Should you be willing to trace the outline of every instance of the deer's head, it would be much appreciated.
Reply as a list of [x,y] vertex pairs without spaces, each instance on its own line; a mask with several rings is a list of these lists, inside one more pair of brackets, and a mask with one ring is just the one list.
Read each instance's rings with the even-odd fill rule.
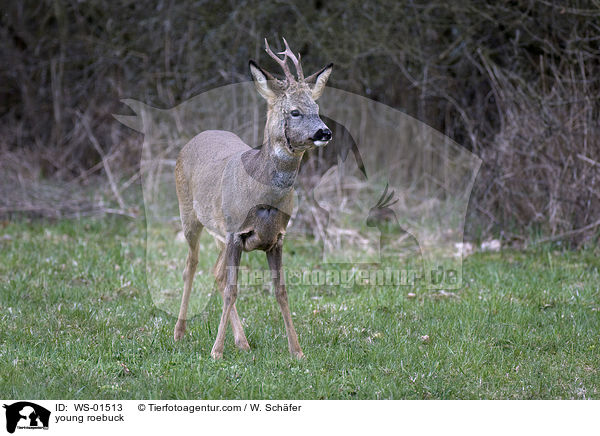
[[[266,51],[282,68],[285,75],[285,79],[278,79],[268,72],[259,67],[254,61],[250,60],[250,71],[259,94],[267,101],[268,109],[265,130],[265,142],[276,148],[277,154],[293,156],[311,148],[324,146],[332,139],[332,133],[319,117],[319,108],[315,101],[320,97],[324,90],[327,81],[332,70],[333,64],[328,65],[305,79],[300,62],[300,54],[296,57],[284,38],[285,51],[279,53],[283,59],[273,53],[265,39]],[[293,62],[297,75],[297,80],[291,73],[287,63],[288,57]]]

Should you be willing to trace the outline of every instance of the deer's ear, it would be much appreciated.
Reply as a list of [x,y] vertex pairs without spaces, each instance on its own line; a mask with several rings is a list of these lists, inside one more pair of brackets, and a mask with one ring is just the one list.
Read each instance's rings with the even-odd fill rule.
[[260,95],[267,100],[269,100],[275,97],[275,93],[272,88],[272,86],[274,83],[274,77],[269,73],[260,68],[253,60],[250,60],[249,63],[250,72],[256,87]]
[[330,64],[325,67],[317,72],[306,78],[306,82],[310,84],[312,93],[313,100],[317,100],[321,96],[323,92],[328,79],[332,71],[333,65],[334,64]]

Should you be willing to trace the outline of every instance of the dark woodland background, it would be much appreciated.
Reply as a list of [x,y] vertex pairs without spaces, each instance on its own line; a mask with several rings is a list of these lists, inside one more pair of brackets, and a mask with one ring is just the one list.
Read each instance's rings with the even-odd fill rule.
[[574,245],[596,243],[600,224],[600,129],[599,125],[600,57],[600,1],[502,1],[491,4],[470,0],[455,2],[386,1],[220,2],[192,1],[11,1],[0,7],[0,215],[10,219],[19,216],[58,218],[111,213],[139,216],[135,193],[139,191],[139,154],[142,137],[113,119],[112,113],[131,113],[119,100],[130,97],[161,108],[170,108],[193,96],[222,85],[248,80],[247,64],[250,57],[276,71],[262,49],[265,36],[278,47],[283,35],[302,56],[306,72],[332,61],[336,67],[328,85],[368,97],[405,112],[451,137],[483,160],[467,216],[467,238],[503,237],[507,242],[520,243],[533,240],[562,240]]

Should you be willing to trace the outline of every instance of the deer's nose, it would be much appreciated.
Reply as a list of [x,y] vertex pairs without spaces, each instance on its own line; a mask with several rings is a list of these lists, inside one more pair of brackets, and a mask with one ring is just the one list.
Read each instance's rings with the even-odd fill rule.
[[327,141],[331,140],[332,136],[332,132],[327,128],[323,129],[320,129],[314,134],[313,139],[315,141]]

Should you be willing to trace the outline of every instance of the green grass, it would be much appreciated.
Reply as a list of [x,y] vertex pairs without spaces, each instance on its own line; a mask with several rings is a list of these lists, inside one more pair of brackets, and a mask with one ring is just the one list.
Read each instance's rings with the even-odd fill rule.
[[[600,341],[600,264],[598,253],[561,251],[546,247],[524,252],[511,251],[473,255],[464,264],[465,287],[451,295],[416,287],[378,288],[357,285],[351,288],[297,287],[289,289],[290,303],[306,359],[298,361],[289,358],[283,323],[275,299],[261,287],[241,290],[237,303],[252,350],[247,353],[236,351],[229,331],[223,361],[211,361],[210,353],[220,314],[220,301],[212,297],[205,316],[199,315],[188,322],[188,335],[177,345],[171,340],[175,319],[155,307],[146,288],[144,250],[145,231],[140,224],[113,218],[101,221],[15,222],[0,230],[0,399],[132,399],[283,398],[306,399],[501,399],[600,398]],[[300,267],[313,254],[306,247],[289,247],[286,262]],[[262,256],[251,257],[257,266]],[[428,343],[420,338],[429,335]]]

